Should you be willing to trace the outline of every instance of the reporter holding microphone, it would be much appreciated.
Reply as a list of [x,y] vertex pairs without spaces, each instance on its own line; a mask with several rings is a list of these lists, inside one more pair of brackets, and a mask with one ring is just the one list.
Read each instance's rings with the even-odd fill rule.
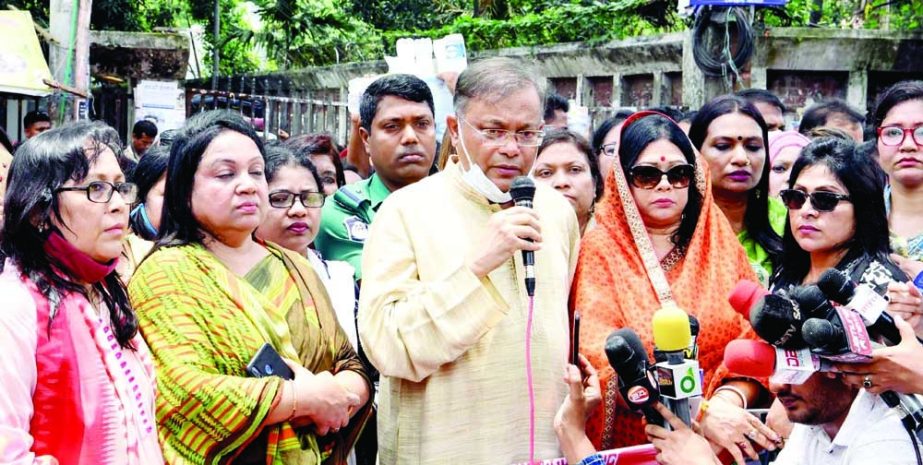
[[[841,363],[835,364],[834,369],[839,372],[844,373],[846,381],[855,386],[863,386],[863,383],[871,385],[865,389],[874,394],[880,394],[886,391],[893,391],[903,394],[923,394],[923,346],[916,339],[913,327],[899,316],[894,315],[895,323],[902,337],[899,345],[875,349],[872,353],[873,360],[866,364],[853,364]],[[874,380],[870,383],[866,383],[866,379]]]
[[[732,379],[720,362],[725,344],[736,338],[755,338],[751,326],[729,305],[727,297],[740,279],[758,280],[727,219],[714,203],[703,162],[698,160],[689,139],[673,121],[658,112],[640,112],[627,119],[622,129],[618,160],[605,183],[607,190],[596,210],[597,227],[584,235],[573,291],[575,308],[582,310],[581,347],[603,347],[607,337],[614,328],[632,328],[639,334],[649,355],[653,347],[652,317],[656,311],[671,304],[696,317],[702,329],[698,341],[701,367],[704,371],[704,392],[711,399],[700,419],[706,435],[742,463],[745,456],[755,457],[754,443],[771,449],[778,436],[743,410],[765,395],[766,389],[753,380]],[[595,446],[601,450],[647,443],[640,415],[619,404],[618,384],[602,350],[587,351],[590,363],[601,368],[603,407],[588,417],[587,434]],[[741,163],[746,163],[747,157],[740,155]]]

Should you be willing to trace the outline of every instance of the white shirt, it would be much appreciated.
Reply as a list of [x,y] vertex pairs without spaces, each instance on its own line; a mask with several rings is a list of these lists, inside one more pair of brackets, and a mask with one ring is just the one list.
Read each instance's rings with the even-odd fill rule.
[[307,258],[325,286],[332,303],[338,322],[343,329],[354,349],[358,352],[358,341],[355,318],[356,300],[354,273],[353,267],[345,261],[323,260],[316,251],[308,249]]
[[891,409],[876,395],[860,390],[842,426],[832,441],[822,427],[795,423],[789,441],[772,465],[917,465],[910,436],[901,423],[897,413]]

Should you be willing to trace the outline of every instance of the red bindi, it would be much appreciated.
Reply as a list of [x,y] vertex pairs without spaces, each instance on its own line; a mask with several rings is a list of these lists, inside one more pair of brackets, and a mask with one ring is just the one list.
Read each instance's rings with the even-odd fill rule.
[[665,156],[661,156],[660,159],[661,162],[665,162],[666,161]]

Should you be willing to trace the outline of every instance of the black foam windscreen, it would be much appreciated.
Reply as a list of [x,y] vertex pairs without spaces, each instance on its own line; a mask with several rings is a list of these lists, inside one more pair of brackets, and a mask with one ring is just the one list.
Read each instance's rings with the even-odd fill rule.
[[764,297],[762,301],[751,311],[750,318],[751,325],[759,336],[771,344],[781,348],[792,349],[801,349],[806,346],[801,334],[801,325],[803,321],[800,316],[795,314],[795,305],[787,298],[773,294]]
[[855,293],[856,285],[849,278],[839,271],[831,268],[825,271],[819,279],[817,285],[821,291],[825,294],[826,298],[839,304],[844,305],[850,301]]

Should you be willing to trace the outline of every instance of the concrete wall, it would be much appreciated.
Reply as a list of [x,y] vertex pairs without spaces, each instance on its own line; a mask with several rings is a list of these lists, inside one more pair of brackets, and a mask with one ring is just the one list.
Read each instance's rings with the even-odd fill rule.
[[[784,99],[796,112],[822,97],[842,97],[861,109],[867,109],[881,90],[901,79],[923,79],[923,34],[859,30],[836,30],[809,28],[775,28],[755,31],[755,54],[741,72],[740,81],[704,76],[693,60],[691,31],[634,38],[591,46],[583,43],[558,44],[549,46],[501,49],[474,53],[470,59],[498,56],[514,57],[530,62],[543,75],[549,78],[558,92],[590,108],[591,119],[595,122],[622,107],[644,107],[668,105],[696,108],[717,95],[748,87],[770,88]],[[349,79],[383,73],[387,68],[383,60],[297,70],[265,75],[228,77],[219,80],[219,91],[318,100],[341,104]],[[197,92],[211,87],[209,81],[187,81],[187,90]],[[341,128],[335,128],[334,134],[346,134]]]

